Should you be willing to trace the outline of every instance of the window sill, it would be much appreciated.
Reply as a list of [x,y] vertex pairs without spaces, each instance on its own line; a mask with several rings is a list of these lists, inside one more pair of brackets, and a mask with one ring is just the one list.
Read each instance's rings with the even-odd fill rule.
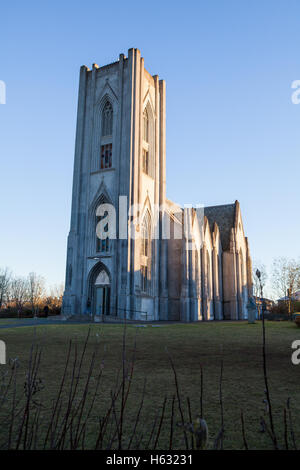
[[91,175],[105,172],[114,171],[115,171],[115,168],[111,167],[112,168],[106,168],[97,170],[90,173]]
[[113,135],[108,135],[106,136],[102,136],[101,139],[101,145],[104,145],[111,144],[113,139],[112,136]]
[[98,260],[99,259],[111,257],[113,253],[111,252],[104,253],[106,252],[101,253],[99,252],[92,256],[89,256],[88,259]]

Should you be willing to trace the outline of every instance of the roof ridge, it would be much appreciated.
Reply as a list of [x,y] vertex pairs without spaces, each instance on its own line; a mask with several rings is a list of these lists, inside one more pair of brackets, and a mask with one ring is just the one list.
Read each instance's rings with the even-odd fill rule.
[[235,203],[227,203],[229,204],[224,204],[209,206],[204,206],[204,209],[210,208],[221,207],[227,207],[231,206],[234,207],[235,205]]

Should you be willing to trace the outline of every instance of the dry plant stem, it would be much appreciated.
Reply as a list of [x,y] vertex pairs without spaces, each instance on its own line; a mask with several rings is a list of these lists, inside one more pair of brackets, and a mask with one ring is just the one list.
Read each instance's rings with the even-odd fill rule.
[[184,417],[182,409],[178,382],[176,370],[174,366],[173,362],[169,354],[169,358],[173,372],[174,376],[178,405],[179,410],[181,419],[181,424],[183,429],[184,435],[185,445],[187,450],[189,449],[188,442],[187,434],[184,428],[185,428]]
[[[74,357],[72,369],[72,373],[71,380],[69,388],[69,395],[67,407],[65,412],[61,423],[57,431],[58,436],[60,436],[58,440],[55,443],[53,448],[57,449],[62,448],[63,448],[64,444],[65,437],[68,425],[69,416],[71,412],[72,404],[75,394],[73,393],[73,389],[75,378],[77,362],[77,346],[75,343],[74,352]],[[75,392],[76,394],[76,389]]]
[[140,447],[144,437],[144,433],[142,433],[141,432],[140,437],[136,442],[136,450],[139,450]]
[[[15,366],[12,370],[13,378],[13,390],[12,405],[11,410],[10,421],[8,439],[8,449],[11,449],[12,445],[12,440],[14,424],[16,411],[16,393],[17,375],[17,371]],[[9,386],[11,382],[10,380],[9,384]],[[8,392],[8,387],[7,390]]]
[[[103,448],[103,441],[109,422],[110,417],[112,413],[114,402],[117,398],[118,397],[121,390],[121,385],[120,385],[118,390],[113,393],[112,389],[111,392],[111,398],[112,396],[111,404],[106,413],[106,414],[102,420],[100,420],[100,425],[98,434],[96,442],[95,449],[98,450]],[[117,388],[117,383],[116,386]]]
[[[44,448],[45,450],[48,441],[49,435],[52,434],[52,431],[55,418],[57,414],[57,420],[59,415],[57,413],[58,408],[60,401],[63,388],[64,388],[66,376],[69,364],[70,357],[71,351],[72,341],[70,341],[69,344],[67,356],[66,360],[63,374],[59,389],[54,406],[51,417],[49,425],[47,431],[44,443]],[[57,426],[57,421],[56,419],[55,425]]]
[[16,364],[13,364],[11,368],[10,376],[9,381],[7,385],[5,385],[5,390],[0,403],[0,411],[7,397],[8,392],[12,383],[13,379],[15,376],[15,374]]
[[[192,415],[191,408],[190,399],[191,398],[187,397],[187,402],[189,418],[189,422],[192,427],[193,425]],[[194,450],[194,437],[192,432],[191,435],[191,449]]]
[[245,430],[244,415],[242,410],[241,413],[241,418],[242,432],[243,442],[245,450],[249,450],[247,441],[246,439]]
[[[115,410],[114,401],[112,402],[113,408],[113,413],[116,423],[116,430],[109,445],[111,445],[114,440],[116,435],[118,435],[118,447],[121,451],[122,447],[123,425],[125,408],[129,393],[133,375],[135,357],[136,345],[136,339],[135,341],[133,357],[131,363],[131,367],[129,377],[128,374],[128,370],[126,367],[126,320],[123,331],[122,352],[122,377],[120,389],[121,391],[121,404],[120,417],[118,421],[117,414]],[[129,383],[126,391],[126,379],[128,378]]]
[[[19,394],[17,365],[12,366],[10,375],[5,376],[5,388],[1,397],[1,406],[6,401],[9,405],[7,417],[7,433],[1,446],[10,449],[86,449],[89,432],[90,419],[99,394],[103,369],[103,361],[98,365],[97,361],[98,353],[97,345],[91,355],[91,359],[86,360],[90,330],[79,355],[77,345],[70,342],[62,376],[53,400],[48,409],[41,404],[37,398],[42,383],[39,374],[41,359],[41,350],[34,342],[31,346],[23,395]],[[92,444],[97,449],[140,449],[159,449],[162,434],[166,427],[169,431],[167,446],[171,451],[174,447],[175,399],[177,403],[181,421],[179,425],[184,435],[186,449],[192,449],[195,445],[193,427],[193,404],[187,396],[187,408],[180,395],[177,372],[172,360],[169,356],[174,376],[176,392],[170,401],[171,409],[170,424],[166,422],[166,412],[169,402],[166,396],[160,407],[158,407],[154,421],[148,425],[149,419],[142,419],[145,406],[146,380],[144,380],[142,395],[134,417],[134,422],[128,433],[124,430],[128,420],[126,406],[132,387],[136,356],[136,338],[131,362],[126,360],[126,339],[124,330],[122,353],[122,359],[115,383],[112,387],[110,404],[103,410],[104,415],[99,420],[99,426]],[[283,434],[282,439],[286,449],[297,448],[293,427],[289,398],[283,412]],[[265,346],[263,350],[264,362],[264,375],[266,387],[266,397],[268,418],[261,418],[261,422],[272,442],[274,447],[278,448],[276,437],[271,425],[273,423],[268,384],[266,361],[266,351]],[[222,360],[219,385],[219,398],[221,421],[221,428],[215,441],[215,448],[223,450],[224,442],[223,362]],[[244,448],[249,449],[246,437],[244,414],[241,410],[241,429]],[[201,366],[200,380],[200,413],[203,418],[203,371]],[[45,422],[44,408],[50,415]],[[192,432],[192,440],[188,439],[190,428]],[[188,415],[185,423],[185,411]],[[263,346],[266,342],[264,335]]]
[[221,422],[221,431],[220,429],[221,434],[220,436],[221,450],[223,450],[223,446],[224,430],[224,419],[223,400],[222,388],[223,376],[223,361],[222,359],[221,364],[220,378],[219,389],[219,398],[220,404]]
[[164,418],[165,410],[167,399],[167,397],[164,398],[164,399],[161,416],[159,424],[157,433],[154,444],[153,449],[154,451],[157,447],[158,441],[161,431],[162,425]]
[[118,436],[118,441],[120,444],[120,430],[119,423],[115,406],[116,400],[112,399],[112,408],[114,421],[113,421],[115,424],[115,432],[111,426],[111,431],[109,443],[108,448],[110,450],[114,442],[115,442]]
[[[111,389],[111,406],[109,412],[109,416],[112,415],[114,419],[111,421],[110,425],[110,429],[108,441],[108,447],[106,448],[110,449],[118,434],[118,443],[120,439],[120,431],[119,422],[117,418],[117,412],[116,414],[115,404],[123,388],[123,379],[121,382],[119,386],[118,387],[118,383],[119,371],[118,373],[114,393]],[[109,421],[107,420],[105,428],[105,432],[106,431]],[[115,429],[113,432],[113,424],[115,421]],[[122,402],[121,405],[122,407]]]
[[128,450],[130,450],[132,443],[134,436],[135,438],[137,428],[139,421],[141,412],[143,407],[145,395],[146,385],[146,377],[144,380],[142,395],[141,401],[138,410],[134,426],[129,442],[128,446]]
[[203,369],[201,365],[200,374],[200,416],[202,420],[203,418]]
[[287,451],[289,449],[288,442],[288,437],[287,420],[287,412],[285,407],[284,410],[284,435],[285,447]]
[[[56,444],[55,448],[59,449],[63,449],[65,444],[65,440],[69,429],[72,436],[72,429],[74,416],[73,403],[74,403],[80,379],[80,375],[89,339],[90,334],[90,330],[89,328],[87,336],[85,340],[78,368],[77,370],[77,345],[75,345],[75,356],[73,364],[72,376],[70,390],[69,395],[69,399],[67,408],[62,425],[62,430],[60,433],[60,438]],[[72,439],[71,441],[71,447],[72,445]]]
[[87,425],[88,425],[88,420],[90,416],[94,406],[98,393],[101,380],[103,371],[103,368],[101,364],[100,369],[100,373],[98,373],[96,383],[95,389],[91,403],[85,419],[83,424],[82,425],[81,431],[79,434],[78,439],[80,439],[81,435],[81,434],[85,434]]
[[265,326],[264,311],[262,311],[262,319],[263,341],[263,345],[262,349],[263,357],[263,369],[265,386],[266,390],[266,394],[268,405],[270,428],[272,435],[272,439],[274,446],[275,449],[278,449],[277,439],[276,436],[274,426],[272,410],[269,389],[267,372],[266,355],[266,343]]
[[291,437],[294,449],[297,450],[297,448],[295,436],[293,427],[292,416],[290,406],[290,398],[288,398],[287,403],[288,416],[289,420],[290,429]]
[[41,357],[41,352],[36,349],[35,351],[33,343],[30,350],[29,362],[28,366],[27,379],[25,385],[26,401],[25,405],[22,419],[21,424],[19,428],[18,436],[16,446],[17,451],[20,447],[22,439],[23,441],[23,449],[26,450],[27,446],[28,429],[30,416],[32,397],[36,381],[37,372],[38,370]]
[[[128,372],[128,368],[126,368],[126,324],[125,324],[123,332],[122,358],[122,373],[121,392],[122,390],[121,399],[121,408],[119,422],[117,419],[117,415],[115,412],[114,415],[116,420],[116,427],[118,436],[119,448],[122,449],[123,445],[122,439],[123,437],[123,425],[125,409],[127,402],[131,386],[133,375],[135,362],[136,348],[136,338],[137,334],[136,332],[133,352],[129,375]],[[126,390],[126,378],[128,381],[128,385]]]
[[122,448],[122,442],[123,422],[124,412],[125,402],[124,404],[125,396],[125,371],[126,351],[126,322],[124,325],[123,334],[122,355],[122,370],[123,374],[122,379],[122,385],[121,406],[120,422],[119,443],[119,450],[123,449]]
[[92,373],[94,366],[96,353],[94,352],[92,356],[92,358],[89,369],[87,378],[84,389],[82,398],[80,402],[79,403],[78,408],[74,410],[75,417],[78,413],[78,418],[77,427],[75,433],[75,437],[73,443],[73,448],[75,448],[76,449],[79,444],[80,434],[80,426],[85,407],[89,388],[90,381],[92,374]]
[[159,411],[157,410],[159,409],[157,409],[153,424],[148,442],[146,445],[146,450],[148,450],[150,449],[150,445],[154,434],[154,430],[155,430],[158,418]]
[[274,444],[273,435],[268,425],[263,417],[260,417],[262,425],[263,425],[265,431],[266,431],[270,438],[274,446]]
[[170,429],[169,449],[170,450],[172,450],[173,446],[173,440],[174,422],[174,410],[175,400],[175,396],[173,395],[172,399],[171,412]]

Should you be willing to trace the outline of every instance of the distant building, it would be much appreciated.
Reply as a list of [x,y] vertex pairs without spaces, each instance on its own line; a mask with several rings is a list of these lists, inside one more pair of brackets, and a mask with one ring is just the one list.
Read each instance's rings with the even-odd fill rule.
[[273,300],[265,298],[258,297],[254,296],[255,301],[258,309],[260,313],[263,311],[267,313],[271,312],[272,308],[274,307],[275,303]]
[[[300,290],[295,291],[292,295],[291,298],[292,301],[300,301]],[[290,297],[286,296],[284,297],[283,297],[277,300],[278,303],[283,302],[285,302],[289,300],[289,298]]]

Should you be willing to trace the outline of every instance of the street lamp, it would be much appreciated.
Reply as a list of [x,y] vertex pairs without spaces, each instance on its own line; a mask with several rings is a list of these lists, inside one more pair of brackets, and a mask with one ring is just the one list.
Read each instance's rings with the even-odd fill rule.
[[261,280],[261,273],[259,269],[256,270],[256,275],[259,281],[260,289],[260,301],[259,305],[261,306],[261,312],[263,313],[262,303],[263,301],[263,288]]

